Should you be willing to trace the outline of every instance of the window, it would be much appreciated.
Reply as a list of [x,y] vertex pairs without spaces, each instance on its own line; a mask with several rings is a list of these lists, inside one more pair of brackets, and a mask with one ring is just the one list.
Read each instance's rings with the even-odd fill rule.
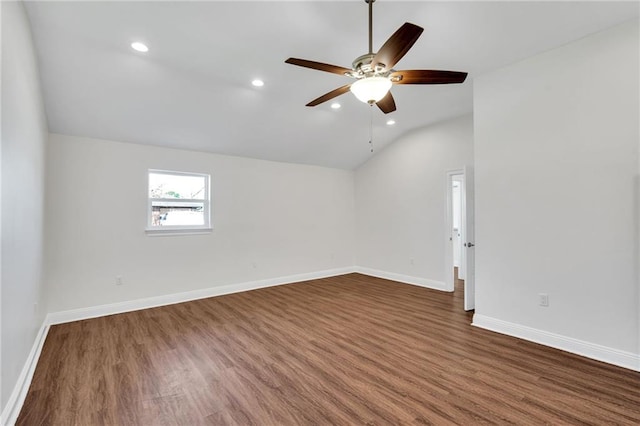
[[196,231],[211,230],[209,188],[210,176],[206,174],[186,173],[182,172],[155,170],[148,170],[148,196],[147,231],[157,232]]

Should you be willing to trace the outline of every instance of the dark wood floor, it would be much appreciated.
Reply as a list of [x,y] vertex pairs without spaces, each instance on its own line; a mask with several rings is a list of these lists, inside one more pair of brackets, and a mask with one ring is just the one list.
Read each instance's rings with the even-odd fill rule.
[[463,312],[460,294],[445,293],[356,274],[349,275],[277,287],[71,323],[51,327],[19,420],[18,425],[164,425],[235,424],[239,425],[472,424],[640,424],[640,374],[470,326],[470,314]]

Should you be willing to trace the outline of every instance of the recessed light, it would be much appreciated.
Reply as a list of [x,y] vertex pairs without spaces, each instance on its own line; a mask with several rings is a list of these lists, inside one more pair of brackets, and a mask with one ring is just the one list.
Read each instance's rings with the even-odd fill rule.
[[264,86],[264,82],[262,80],[258,79],[254,79],[251,83],[252,85],[256,87],[260,87]]
[[337,109],[341,108],[341,105],[340,104],[336,102],[337,103],[332,103],[331,106],[332,109]]
[[135,50],[139,52],[148,52],[149,48],[144,44],[140,42],[133,42],[131,45],[131,47]]
[[385,123],[390,126],[395,124],[396,123],[395,120],[389,120]]

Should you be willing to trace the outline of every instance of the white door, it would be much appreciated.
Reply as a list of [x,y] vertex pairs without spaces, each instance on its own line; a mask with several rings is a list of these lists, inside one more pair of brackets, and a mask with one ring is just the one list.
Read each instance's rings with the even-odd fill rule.
[[464,294],[464,308],[466,311],[475,309],[475,250],[474,227],[474,189],[473,168],[470,166],[465,166],[464,171],[464,178],[463,205],[462,212],[464,225],[463,256],[463,260],[465,267]]

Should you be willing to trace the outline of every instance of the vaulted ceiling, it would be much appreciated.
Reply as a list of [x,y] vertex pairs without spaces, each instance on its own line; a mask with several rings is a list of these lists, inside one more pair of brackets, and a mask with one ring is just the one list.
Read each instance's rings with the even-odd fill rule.
[[[377,0],[374,7],[374,51],[405,21],[426,28],[419,40],[395,69],[443,69],[469,72],[468,80],[460,85],[423,86],[405,85],[392,88],[398,110],[387,115],[360,102],[350,92],[336,99],[343,107],[334,111],[329,102],[313,108],[304,105],[321,94],[350,82],[349,78],[284,64],[287,57],[298,57],[348,67],[355,58],[367,51],[367,6],[363,0],[352,1],[102,2],[28,2],[26,6],[32,27],[40,68],[50,132],[273,160],[351,169],[369,159],[370,123],[373,119],[373,144],[377,151],[410,130],[473,111],[473,81],[475,77],[638,16],[638,2],[412,2]],[[129,46],[134,41],[146,42],[150,50],[142,55]],[[250,84],[257,77],[266,83],[259,89]],[[397,122],[392,127],[385,124],[390,118]]]

